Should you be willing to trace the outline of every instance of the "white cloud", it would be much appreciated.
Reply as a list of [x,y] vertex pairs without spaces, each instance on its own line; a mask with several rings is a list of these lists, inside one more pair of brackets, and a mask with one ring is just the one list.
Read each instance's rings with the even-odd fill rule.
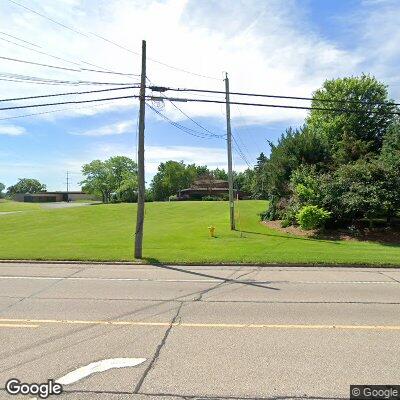
[[13,125],[0,125],[0,135],[17,136],[23,135],[27,133],[26,132],[25,128],[19,126]]
[[84,136],[101,136],[118,135],[126,133],[131,132],[134,125],[133,121],[121,121],[116,123],[102,126],[98,128],[83,131],[79,132],[69,132],[73,135]]
[[[135,73],[140,72],[140,57],[105,42],[90,33],[98,33],[139,53],[142,38],[147,39],[148,53],[147,76],[156,84],[170,86],[210,88],[223,90],[222,71],[228,71],[231,79],[231,90],[287,94],[308,96],[327,78],[356,72],[364,56],[359,53],[346,50],[335,43],[314,33],[306,19],[298,2],[288,0],[283,2],[277,0],[240,2],[218,1],[199,2],[194,0],[136,1],[129,0],[97,1],[95,9],[90,1],[78,0],[65,0],[56,2],[52,0],[30,1],[30,6],[80,31],[85,32],[86,36],[76,34],[7,2],[0,3],[0,15],[7,16],[4,31],[26,39],[43,46],[43,50],[93,69],[81,60],[114,70]],[[76,73],[2,61],[6,71],[49,78],[119,82],[124,81],[138,81],[138,79],[90,72]],[[305,117],[305,111],[257,108],[242,106],[241,110],[245,117],[254,118],[255,122],[300,121]],[[59,61],[4,43],[4,50],[15,57],[66,66],[74,68],[74,64]],[[214,104],[199,104],[191,103],[183,105],[184,110],[193,116],[221,117],[221,106]],[[18,83],[1,82],[0,90],[17,95],[29,91],[35,93],[44,92],[44,85],[31,85]],[[192,75],[155,63],[152,58],[180,68],[220,79],[212,80]],[[108,112],[123,105],[136,104],[136,100],[120,100],[105,109],[101,107],[93,108],[92,113]],[[168,107],[166,111],[180,119],[185,119],[182,115]],[[55,86],[51,91],[56,92],[64,88]]]

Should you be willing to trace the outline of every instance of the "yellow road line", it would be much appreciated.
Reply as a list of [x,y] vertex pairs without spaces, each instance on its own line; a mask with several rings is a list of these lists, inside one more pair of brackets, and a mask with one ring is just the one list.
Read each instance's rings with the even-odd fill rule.
[[[191,328],[215,328],[238,329],[314,329],[327,330],[331,329],[348,330],[387,330],[400,331],[400,325],[343,325],[295,324],[257,324],[225,323],[182,323],[178,322],[171,324],[176,327]],[[131,326],[142,326],[167,327],[171,325],[169,322],[156,322],[113,320],[115,321],[95,320],[66,320],[44,319],[0,319],[0,328],[7,325],[1,325],[3,323],[8,323],[8,325],[23,323],[22,327],[36,327],[42,324],[87,325]],[[28,324],[37,324],[35,325],[26,325]]]
[[20,324],[4,323],[0,323],[0,328],[38,328],[39,326],[40,325],[26,324]]

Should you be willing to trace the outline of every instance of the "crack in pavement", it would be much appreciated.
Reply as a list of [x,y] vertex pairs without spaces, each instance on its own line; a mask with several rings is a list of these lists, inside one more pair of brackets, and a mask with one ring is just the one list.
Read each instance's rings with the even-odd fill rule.
[[37,295],[44,292],[53,287],[67,278],[69,278],[85,270],[82,268],[66,276],[67,277],[62,277],[49,285],[35,292],[28,296],[20,298],[20,300],[19,300],[14,303],[5,307],[0,310],[0,314],[4,313],[4,312],[9,310],[18,304],[28,299],[34,298]]
[[396,279],[391,276],[379,271],[379,275],[380,274],[389,278],[395,282],[400,283],[400,281]]
[[205,294],[210,292],[227,283],[229,284],[228,279],[234,275],[234,274],[239,272],[241,269],[241,267],[239,267],[239,268],[235,270],[230,274],[229,273],[228,277],[221,282],[211,287],[204,290],[199,293],[198,297],[192,299],[194,300],[191,301],[202,301],[202,299]]
[[140,379],[136,385],[133,393],[137,395],[139,391],[145,380],[147,376],[153,368],[157,361],[159,357],[160,353],[162,349],[165,345],[168,337],[173,327],[177,322],[180,318],[179,314],[183,305],[181,302],[175,315],[172,319],[160,343],[157,347],[153,357]]

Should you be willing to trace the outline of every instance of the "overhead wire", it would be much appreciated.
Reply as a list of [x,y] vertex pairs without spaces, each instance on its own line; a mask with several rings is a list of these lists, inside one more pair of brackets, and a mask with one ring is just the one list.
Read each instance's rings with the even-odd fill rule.
[[0,108],[0,111],[12,110],[17,109],[33,108],[40,107],[44,107],[56,105],[71,104],[90,103],[92,102],[105,101],[124,99],[137,98],[141,97],[138,95],[130,95],[128,96],[121,96],[106,98],[95,99],[81,100],[69,101],[50,103],[35,104],[19,106],[12,106]]
[[17,74],[9,73],[0,73],[0,80],[7,81],[11,81],[23,83],[41,84],[56,85],[70,85],[74,86],[85,85],[105,85],[126,86],[133,85],[133,82],[113,82],[95,81],[75,80],[71,80],[51,79],[34,76]]
[[104,106],[104,104],[98,104],[94,105],[79,107],[71,107],[51,110],[39,112],[27,114],[13,116],[0,118],[0,121],[16,119],[22,118],[26,118],[28,117],[41,115],[50,114],[58,112],[70,111],[75,110],[90,109]]
[[117,90],[136,89],[140,88],[140,84],[138,84],[134,86],[128,86],[113,88],[102,89],[96,90],[81,91],[75,92],[68,92],[40,95],[31,96],[12,98],[0,99],[0,102],[4,102],[15,101],[32,99],[53,97],[62,96],[74,95],[87,94],[105,92],[113,91]]
[[[234,92],[230,91],[230,95],[257,97],[271,98],[284,99],[299,100],[314,101],[332,103],[337,103],[344,104],[342,103],[369,105],[385,105],[389,104],[393,105],[400,106],[400,103],[390,102],[368,102],[361,100],[355,100],[321,99],[309,97],[292,96],[278,95],[262,94],[243,92]],[[221,94],[225,94],[225,91],[210,90],[206,89],[178,88],[160,87],[154,86],[156,87],[148,87],[155,91],[159,91],[155,89],[160,89],[163,91],[194,92],[204,93]]]
[[0,32],[0,34],[10,37],[14,39],[31,45],[37,47],[41,48],[41,46],[37,44],[25,40],[12,35],[4,32]]
[[24,5],[19,3],[14,0],[10,0],[8,1],[26,10],[31,12],[56,24],[64,28],[83,36],[88,37],[90,37],[88,35],[83,32],[79,31],[64,24],[49,17],[48,16],[37,11]]
[[112,71],[102,71],[93,69],[83,68],[79,67],[79,69],[75,68],[62,67],[49,64],[40,63],[28,60],[26,60],[14,58],[4,56],[0,56],[0,59],[16,62],[24,63],[39,66],[56,69],[69,71],[76,72],[80,72],[84,71],[89,72],[94,72],[98,73],[109,74],[125,76],[140,76],[140,74],[135,74],[127,73]]
[[[52,22],[62,27],[85,37],[90,38],[88,34],[71,27],[48,16],[13,0],[8,0],[12,3],[20,7]],[[152,58],[147,59],[152,62],[157,63],[166,67],[172,69],[189,74],[200,77],[215,80],[221,80],[218,78],[194,72],[174,66]],[[100,39],[106,42],[136,55],[140,55],[139,53],[114,41],[95,33],[90,32],[91,35]]]
[[187,127],[172,120],[168,117],[152,106],[148,103],[146,101],[146,104],[150,109],[168,122],[173,126],[192,136],[194,136],[203,139],[208,139],[219,138],[213,136],[207,135]]
[[[258,103],[243,102],[231,101],[228,103],[239,105],[251,106],[275,108],[294,109],[309,110],[317,110],[334,112],[361,113],[372,113],[370,114],[380,113],[380,111],[374,110],[359,110],[340,108],[329,108],[310,106],[311,107],[302,106],[298,106]],[[223,100],[212,100],[189,98],[168,98],[167,99],[178,102],[192,102],[215,103],[224,104],[227,102]],[[393,115],[400,115],[400,111],[389,112],[386,114]],[[161,99],[163,97],[153,97],[154,100]]]

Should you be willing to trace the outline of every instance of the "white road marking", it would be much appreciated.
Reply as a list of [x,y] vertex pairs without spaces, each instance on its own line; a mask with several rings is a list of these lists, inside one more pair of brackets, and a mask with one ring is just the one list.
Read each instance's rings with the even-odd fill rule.
[[147,360],[144,358],[116,358],[112,359],[108,359],[95,362],[89,364],[83,367],[77,369],[71,372],[56,380],[56,382],[65,385],[69,384],[74,383],[95,373],[102,372],[112,369],[119,368],[134,367],[141,364]]
[[[74,383],[95,373],[103,372],[111,369],[131,367],[134,367],[141,364],[146,361],[146,358],[116,358],[112,359],[107,359],[91,363],[83,367],[77,369],[67,374],[62,377],[57,379],[56,382],[62,385],[68,385]],[[32,400],[37,400],[37,397],[29,399]]]
[[145,282],[204,282],[204,283],[225,281],[225,278],[205,279],[160,279],[138,278],[113,278],[79,277],[47,277],[25,276],[0,276],[0,281],[1,279],[32,280],[74,280],[97,281],[122,281]]
[[31,276],[0,276],[0,279],[9,280],[67,280],[90,281],[110,281],[155,282],[168,282],[175,283],[173,282],[192,283],[205,283],[222,282],[226,280],[247,283],[274,284],[397,284],[400,283],[392,280],[382,281],[306,281],[262,280],[243,280],[232,278],[195,279],[161,279],[139,278],[110,278],[88,277],[53,277]]

